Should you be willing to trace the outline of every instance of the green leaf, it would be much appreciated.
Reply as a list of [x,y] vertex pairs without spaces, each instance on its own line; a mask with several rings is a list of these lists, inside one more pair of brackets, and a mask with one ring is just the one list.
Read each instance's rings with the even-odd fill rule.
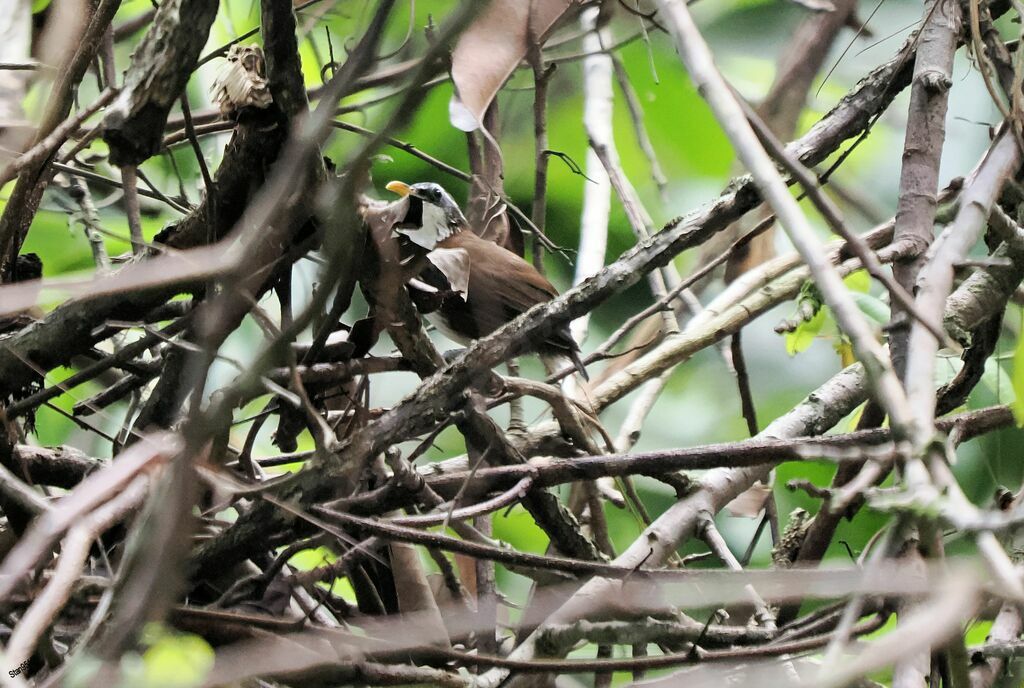
[[846,276],[843,280],[848,289],[855,292],[862,293],[866,293],[870,290],[871,280],[869,275],[866,270],[861,269],[853,272]]
[[809,320],[803,322],[793,331],[786,334],[785,338],[786,350],[789,355],[793,356],[807,349],[818,335],[823,327],[826,318],[825,309],[819,309],[817,313]]
[[290,558],[288,563],[299,570],[306,571],[334,562],[336,558],[333,552],[325,547],[317,547],[299,551]]
[[1011,404],[1017,423],[1019,427],[1024,427],[1024,333],[1019,337],[1017,347],[1014,354],[1013,362],[1012,387],[1015,397]]
[[847,336],[838,336],[833,343],[833,348],[840,357],[842,367],[846,367],[853,364],[856,360],[852,345]]
[[141,671],[141,685],[153,688],[189,688],[200,685],[213,664],[215,653],[209,644],[198,635],[165,632],[143,653]]
[[992,626],[992,622],[983,620],[972,623],[968,628],[964,638],[965,644],[969,646],[982,644],[986,641]]
[[1012,402],[1015,396],[1016,387],[1002,365],[991,357],[986,359],[984,371],[980,383],[994,400],[997,403],[1003,403]]
[[536,524],[522,506],[517,505],[511,510],[494,514],[492,524],[494,537],[511,545],[517,550],[538,553],[544,552],[548,544],[547,536]]
[[887,323],[891,317],[891,312],[889,306],[885,303],[871,294],[856,292],[853,295],[854,300],[860,310],[872,320],[879,325]]

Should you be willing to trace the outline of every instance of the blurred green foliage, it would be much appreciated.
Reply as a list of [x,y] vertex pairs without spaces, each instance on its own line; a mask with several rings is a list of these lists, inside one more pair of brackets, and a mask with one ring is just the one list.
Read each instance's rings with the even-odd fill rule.
[[146,648],[139,658],[122,658],[123,680],[123,686],[137,686],[141,688],[191,688],[200,684],[214,662],[214,650],[203,638],[197,635],[177,632],[153,624],[147,628],[143,641]]

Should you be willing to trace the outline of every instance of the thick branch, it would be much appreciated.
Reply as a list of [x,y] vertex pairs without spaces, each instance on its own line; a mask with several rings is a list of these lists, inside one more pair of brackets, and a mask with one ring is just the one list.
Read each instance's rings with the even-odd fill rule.
[[217,12],[217,0],[165,0],[161,4],[147,33],[133,54],[121,93],[110,108],[103,120],[103,138],[110,147],[110,160],[115,165],[137,165],[160,150],[162,133],[170,108],[177,102],[196,64]]
[[[913,242],[918,250],[912,257],[894,266],[893,273],[898,283],[907,291],[913,293],[918,274],[924,261],[924,251],[931,245],[937,200],[939,166],[944,140],[948,93],[952,83],[953,58],[961,28],[960,3],[955,0],[931,0],[924,4],[924,25],[919,35],[920,46],[916,57],[901,172],[899,198],[896,216],[895,239]],[[891,355],[895,369],[900,376],[905,374],[909,323],[905,323],[891,335]],[[894,314],[903,310],[896,304]]]

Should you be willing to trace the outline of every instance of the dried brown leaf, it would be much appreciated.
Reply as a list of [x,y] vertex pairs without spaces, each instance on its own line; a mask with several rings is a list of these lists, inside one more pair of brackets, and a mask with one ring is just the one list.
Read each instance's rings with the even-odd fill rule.
[[726,508],[732,516],[751,518],[755,518],[760,514],[772,492],[772,487],[758,482],[728,503]]
[[392,202],[387,202],[364,197],[360,199],[360,212],[363,219],[371,231],[371,235],[375,243],[380,244],[390,235],[391,228],[407,214],[409,206],[409,198],[405,197]]
[[836,9],[832,2],[828,0],[792,0],[794,3],[814,12],[832,12]]
[[368,254],[361,268],[360,283],[371,308],[368,317],[355,323],[349,339],[355,344],[355,356],[365,355],[376,342],[379,336],[395,318],[399,294],[410,278],[414,277],[422,266],[414,262],[403,264],[398,244],[392,231],[395,224],[403,220],[409,209],[409,197],[404,197],[391,203],[361,196],[359,200],[359,212],[369,231]]
[[[480,175],[474,175],[470,202],[467,208],[467,216],[470,220],[473,231],[479,236],[494,242],[506,248],[513,250],[507,243],[510,233],[510,224],[506,204],[494,189],[501,187],[502,181],[500,177],[490,182],[481,180]],[[500,165],[500,151],[493,156],[490,162],[497,160]]]
[[438,248],[427,254],[427,259],[442,273],[449,284],[451,290],[460,296],[465,301],[468,297],[468,289],[471,266],[468,252],[462,248],[450,249]]
[[452,125],[465,131],[472,131],[478,128],[486,109],[502,85],[526,54],[531,34],[542,37],[579,0],[494,0],[461,36],[452,54],[452,75],[456,88],[456,94],[450,102],[449,113]]
[[408,619],[415,619],[418,636],[422,639],[423,644],[450,647],[450,642],[445,625],[418,552],[414,546],[406,543],[391,543],[390,548],[391,567],[400,611]]

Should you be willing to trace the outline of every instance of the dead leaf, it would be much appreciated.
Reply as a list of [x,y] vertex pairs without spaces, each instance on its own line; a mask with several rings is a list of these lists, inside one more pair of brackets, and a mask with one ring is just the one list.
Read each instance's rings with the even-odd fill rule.
[[816,12],[830,12],[835,11],[835,6],[828,0],[791,0],[806,9]]
[[502,199],[504,192],[504,160],[498,139],[500,128],[498,102],[493,100],[484,113],[481,130],[467,133],[467,143],[472,177],[466,212],[472,231],[482,238],[489,240],[522,256],[522,246],[516,246],[511,231],[510,217],[506,205]]
[[[474,174],[466,213],[474,232],[479,236],[507,248],[506,241],[509,235],[509,222],[506,204],[497,192],[503,184],[501,178],[495,175],[496,179],[491,181],[482,180],[481,175]],[[500,151],[491,157],[491,161],[496,159],[498,163],[490,162],[484,164],[501,164]]]
[[468,252],[462,248],[451,249],[439,248],[427,253],[427,259],[442,273],[449,284],[450,290],[458,295],[465,301],[468,297],[468,289],[471,265]]
[[364,197],[359,200],[359,211],[364,221],[371,230],[371,234],[375,243],[382,243],[385,238],[390,236],[391,228],[405,217],[409,209],[409,200],[407,196],[392,202],[388,202]]
[[739,517],[755,518],[760,514],[772,492],[772,487],[758,482],[739,495],[725,506],[731,515]]
[[452,77],[457,91],[450,102],[449,113],[452,125],[464,131],[473,131],[479,128],[484,112],[500,88],[526,54],[530,32],[542,37],[579,0],[493,0],[461,36],[452,54]]
[[[450,647],[450,642],[439,607],[430,586],[423,564],[415,547],[406,543],[391,543],[390,548],[391,566],[400,612],[416,620],[417,631],[422,644]],[[408,617],[404,623],[411,623]]]
[[349,338],[355,346],[354,357],[361,357],[369,353],[386,327],[393,311],[398,292],[404,282],[398,243],[394,240],[392,229],[395,224],[405,218],[409,204],[408,197],[392,202],[387,202],[362,196],[357,201],[359,212],[368,230],[365,258],[360,267],[359,280],[370,309],[367,316],[353,324]]

